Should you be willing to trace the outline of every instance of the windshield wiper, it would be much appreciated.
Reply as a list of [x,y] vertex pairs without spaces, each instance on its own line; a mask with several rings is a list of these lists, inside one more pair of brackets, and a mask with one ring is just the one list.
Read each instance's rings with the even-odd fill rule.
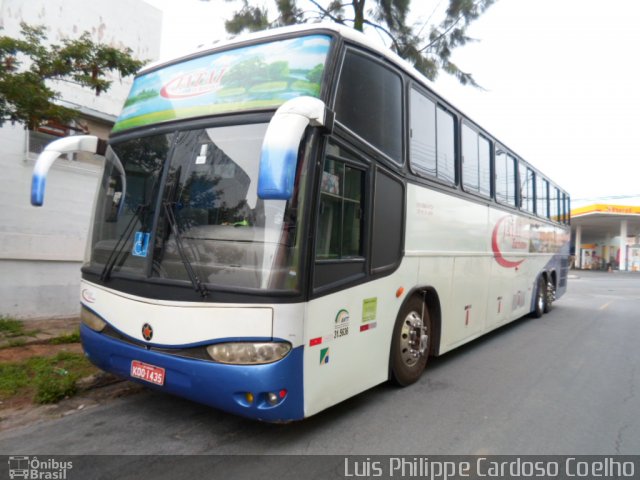
[[139,219],[142,225],[141,215],[148,206],[147,204],[139,204],[129,222],[113,248],[101,273],[100,278],[103,281],[108,281],[112,271],[116,264],[126,244],[135,228],[135,221]]
[[180,257],[191,282],[195,290],[204,298],[208,297],[209,291],[202,283],[193,268],[185,253],[182,241],[182,237],[179,231],[178,224],[173,211],[171,202],[164,202],[163,205],[166,217],[169,224],[174,235],[176,246]]

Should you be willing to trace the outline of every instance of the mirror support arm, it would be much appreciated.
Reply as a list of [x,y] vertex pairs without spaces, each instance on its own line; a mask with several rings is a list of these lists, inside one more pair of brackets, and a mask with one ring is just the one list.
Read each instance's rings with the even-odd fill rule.
[[307,126],[333,128],[333,114],[326,107],[323,101],[314,97],[302,96],[289,100],[278,108],[270,122],[263,142],[260,163],[258,189],[258,197],[264,199],[275,199],[286,200],[291,198],[294,188],[299,146]]
[[42,206],[44,199],[46,180],[48,172],[52,164],[62,155],[66,153],[81,152],[97,153],[99,146],[102,142],[96,136],[86,135],[79,135],[61,138],[48,144],[38,158],[35,165],[32,178],[31,199],[32,206]]

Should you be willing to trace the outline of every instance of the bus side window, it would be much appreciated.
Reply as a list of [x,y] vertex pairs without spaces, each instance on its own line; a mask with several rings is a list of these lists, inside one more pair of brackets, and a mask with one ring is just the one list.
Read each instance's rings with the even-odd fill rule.
[[554,186],[550,186],[550,219],[558,223],[562,222],[560,204],[561,199],[559,189]]
[[402,144],[403,132],[402,107],[402,81],[400,76],[380,63],[364,55],[348,49],[345,56],[337,90],[335,105],[336,119],[343,125],[387,155],[398,164],[403,164]]
[[432,176],[436,176],[437,171],[436,156],[436,108],[435,103],[423,95],[412,89],[411,94],[411,101],[410,114],[411,118],[410,135],[410,160],[412,169],[420,173],[425,173]]
[[516,183],[515,168],[515,160],[512,156],[507,154],[505,150],[497,146],[495,155],[496,199],[499,203],[512,206],[516,206],[516,200],[515,187]]
[[364,180],[365,172],[337,160],[326,158],[322,177],[316,248],[316,258],[320,260],[332,260],[359,257],[363,256],[362,247],[362,225],[363,221],[362,210]]
[[490,158],[491,144],[487,139],[465,124],[463,124],[462,131],[462,157],[463,185],[465,190],[480,194],[484,196],[489,197],[491,193],[491,177]]
[[549,218],[548,201],[548,196],[549,186],[547,180],[538,175],[536,191],[536,200],[537,204],[536,209],[538,216],[545,218]]
[[526,167],[524,163],[520,163],[520,182],[521,208],[527,212],[534,213],[534,199],[535,177],[535,173],[530,168]]
[[434,176],[450,184],[455,184],[456,179],[455,172],[455,120],[453,115],[413,88],[411,92],[410,121],[410,159],[412,171],[420,175]]
[[379,168],[376,172],[373,210],[371,272],[375,273],[393,268],[400,262],[403,250],[404,192],[403,184]]

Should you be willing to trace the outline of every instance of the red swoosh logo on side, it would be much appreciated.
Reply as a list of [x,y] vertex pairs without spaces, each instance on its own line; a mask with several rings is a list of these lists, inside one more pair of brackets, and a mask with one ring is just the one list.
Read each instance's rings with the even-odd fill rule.
[[500,266],[507,268],[515,268],[519,266],[525,260],[514,261],[510,261],[504,258],[504,256],[499,248],[498,241],[498,234],[499,228],[501,224],[507,217],[506,216],[498,220],[493,230],[492,237],[492,251],[493,249],[495,259]]

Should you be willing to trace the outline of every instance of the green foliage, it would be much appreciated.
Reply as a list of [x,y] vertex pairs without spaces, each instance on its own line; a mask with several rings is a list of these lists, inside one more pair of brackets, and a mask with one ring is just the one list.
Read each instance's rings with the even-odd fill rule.
[[74,343],[80,343],[80,333],[78,328],[75,331],[69,334],[56,337],[49,340],[49,343],[53,345],[69,344]]
[[89,33],[85,32],[77,39],[64,39],[61,44],[48,44],[45,26],[31,26],[21,23],[21,39],[0,35],[0,126],[4,121],[19,122],[33,129],[46,122],[67,123],[76,116],[76,112],[55,103],[59,98],[59,94],[50,87],[50,81],[64,81],[71,82],[93,90],[97,96],[109,89],[111,82],[106,75],[116,73],[122,76],[133,75],[145,62],[133,58],[131,48],[122,50],[103,44],[93,42]]
[[67,370],[59,368],[54,368],[46,375],[42,375],[36,379],[36,391],[34,399],[35,403],[44,404],[54,403],[66,397],[73,396],[77,391],[76,380]]
[[[432,17],[423,24],[409,25],[407,19],[411,0],[354,0],[347,2],[336,0],[325,1],[309,0],[315,10],[303,11],[297,7],[296,0],[274,0],[278,16],[270,21],[268,17],[268,10],[264,7],[251,7],[246,0],[242,0],[243,5],[225,25],[228,32],[235,34],[245,31],[253,31],[293,24],[329,20],[363,31],[367,27],[373,28],[386,37],[392,50],[411,64],[429,79],[434,80],[441,70],[456,77],[461,83],[478,86],[471,74],[463,71],[451,61],[452,50],[474,40],[466,35],[466,28],[483,13],[496,0],[450,0],[442,18],[430,24]],[[439,1],[431,0],[434,12],[438,9]],[[420,5],[425,7],[426,1]],[[365,10],[365,5],[371,7]]]
[[6,338],[15,337],[23,335],[24,329],[23,323],[21,321],[8,317],[0,316],[0,338]]
[[35,337],[39,332],[39,330],[26,330],[23,322],[19,320],[4,316],[0,316],[0,348],[13,347],[24,345],[27,341],[23,338],[18,337]]
[[25,361],[17,363],[8,363],[0,364],[0,398],[5,399],[25,391],[31,391],[35,403],[53,403],[76,393],[77,389],[76,384],[77,380],[90,373],[95,369],[81,353],[61,352],[52,357],[33,357]]

